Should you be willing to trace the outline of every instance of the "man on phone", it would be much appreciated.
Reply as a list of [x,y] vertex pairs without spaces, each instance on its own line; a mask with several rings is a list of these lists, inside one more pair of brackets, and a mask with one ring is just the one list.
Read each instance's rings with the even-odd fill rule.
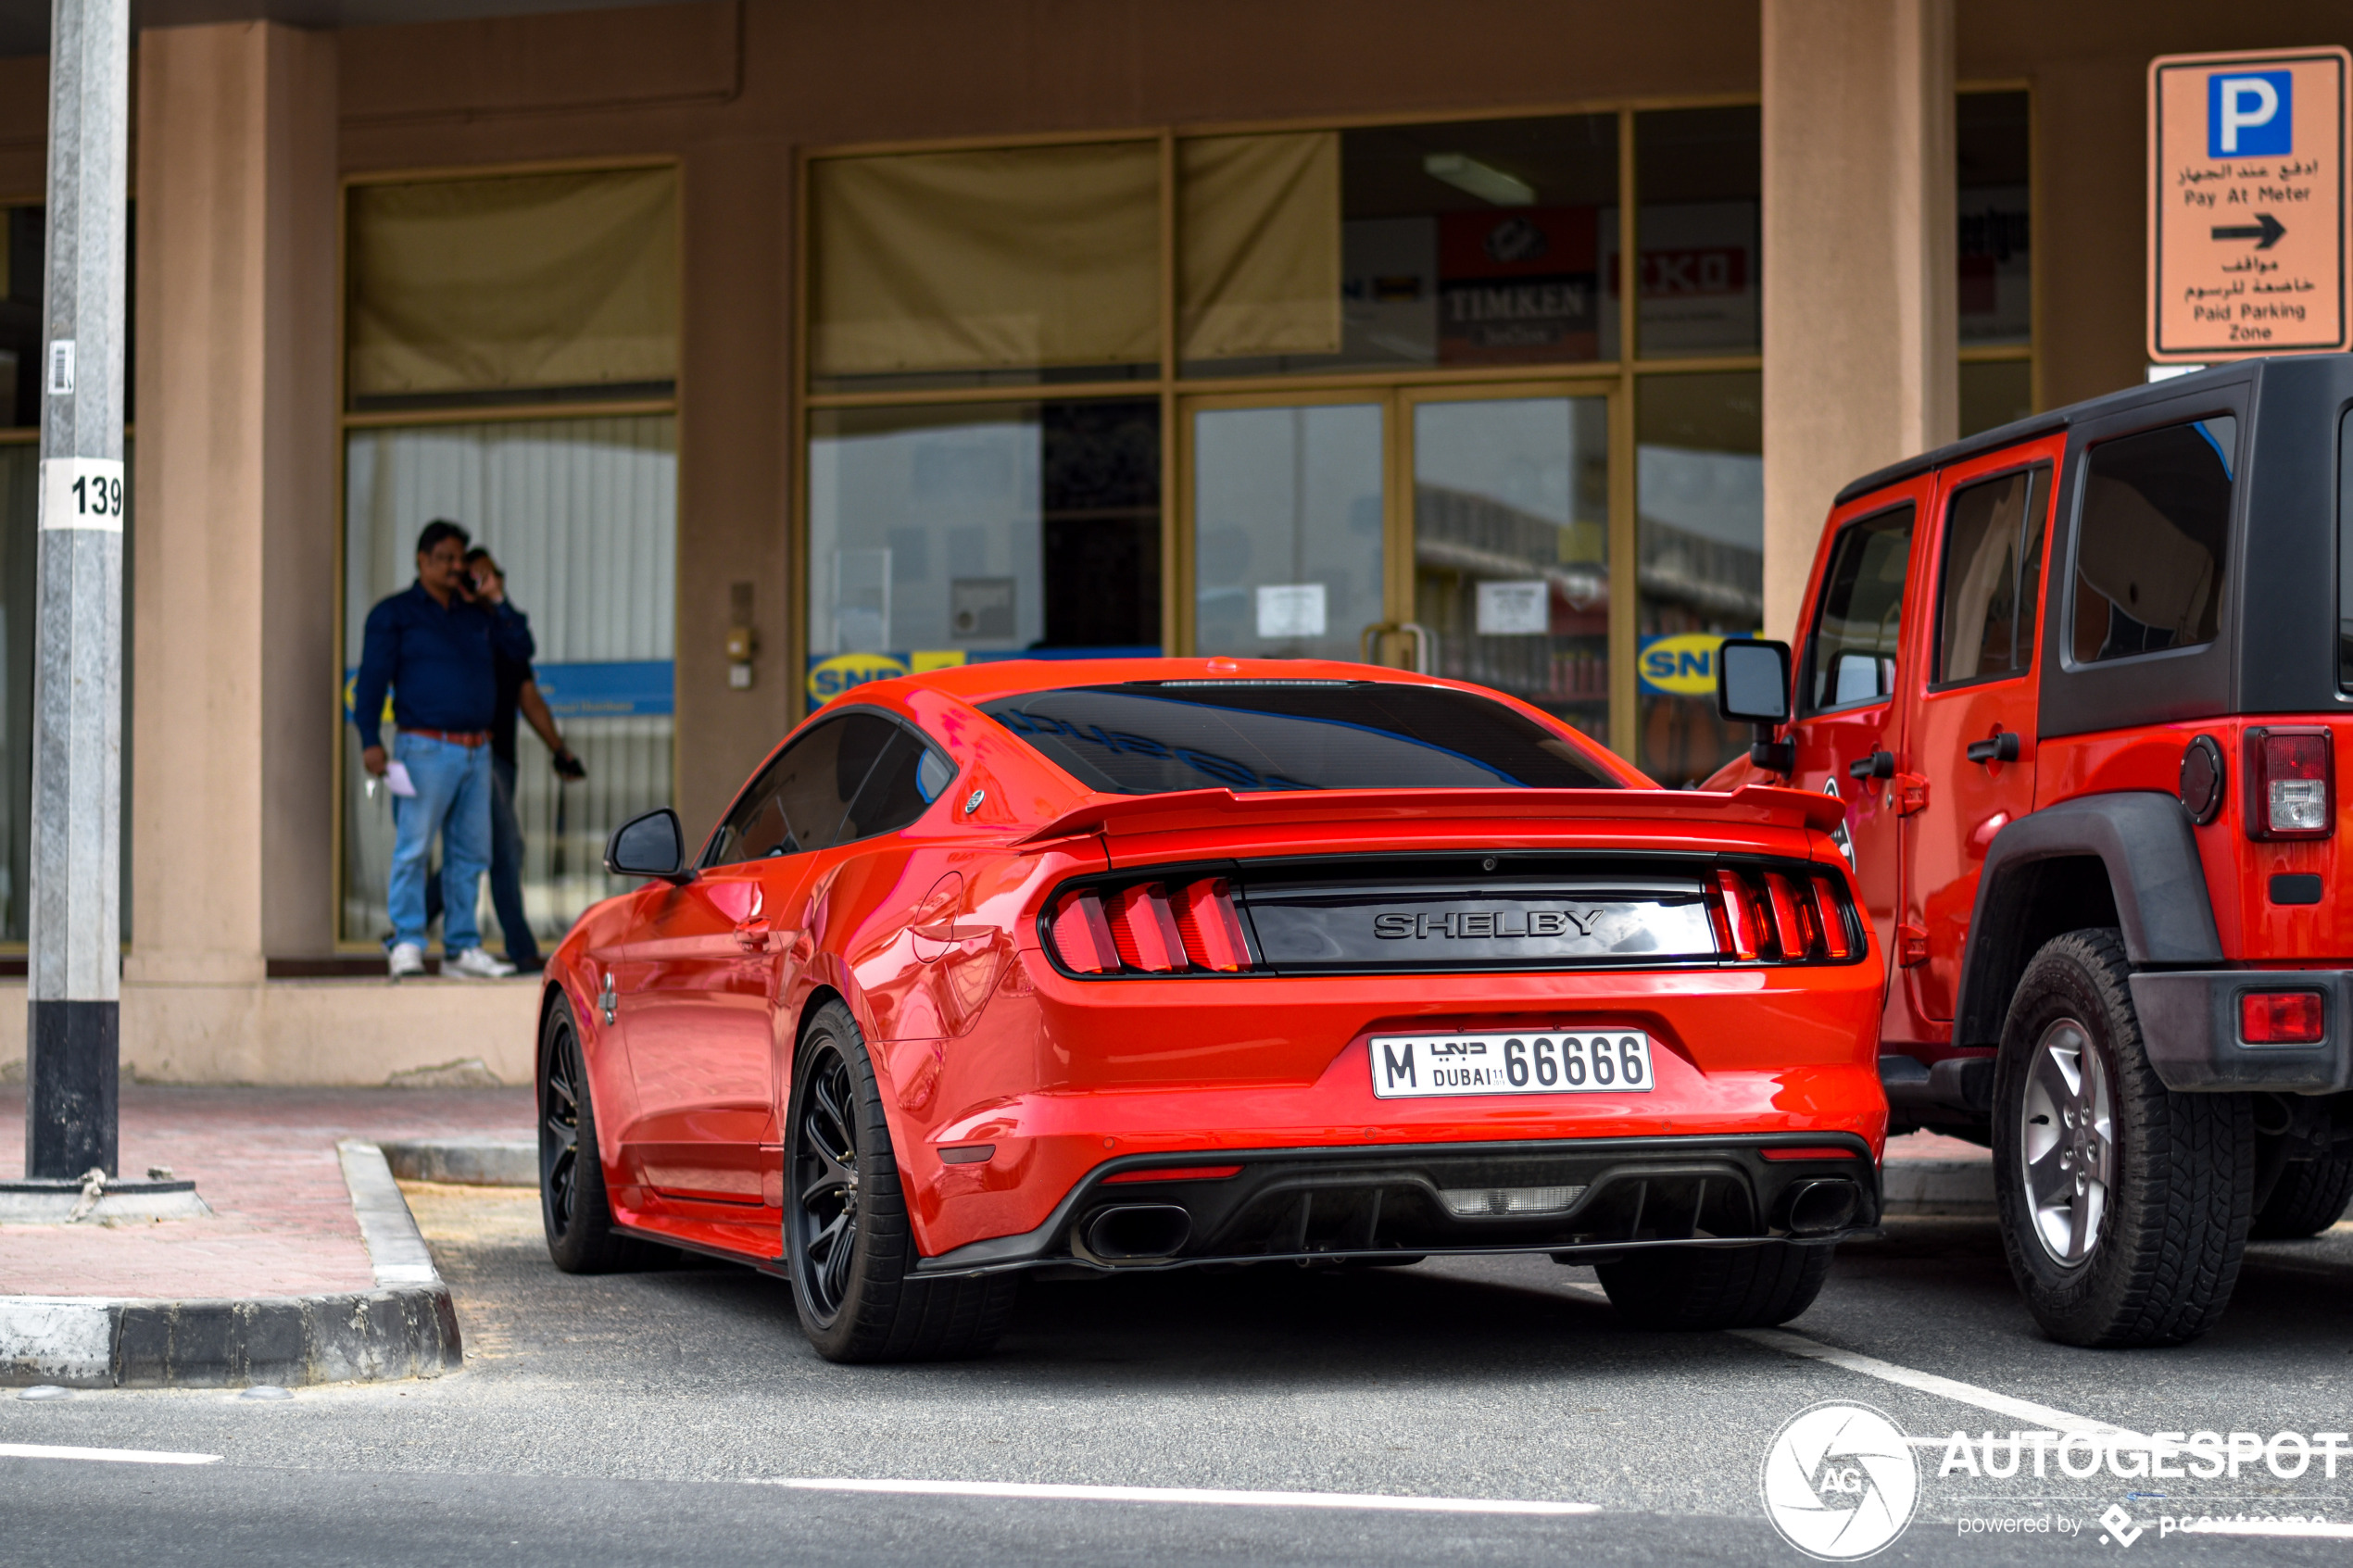
[[[477,546],[466,553],[466,568],[477,600],[506,608],[521,629],[526,657],[519,659],[501,649],[496,656],[497,701],[491,732],[492,780],[489,877],[492,902],[505,942],[508,961],[522,973],[539,972],[544,964],[528,921],[522,890],[524,841],[515,805],[519,761],[516,747],[518,717],[527,721],[549,750],[554,771],[567,783],[585,779],[586,769],[565,743],[535,680],[531,658],[535,656],[535,640],[530,633],[526,616],[507,600],[505,573],[488,548]],[[443,912],[439,883],[427,881],[427,925]]]
[[[415,584],[377,603],[368,615],[354,699],[364,768],[392,786],[396,845],[389,875],[389,969],[394,980],[424,972],[426,867],[431,842],[437,832],[443,845],[444,975],[496,979],[513,973],[513,967],[483,951],[475,911],[479,884],[490,859],[492,777],[489,746],[497,703],[497,660],[502,656],[527,662],[532,653],[527,629],[510,608],[481,599],[465,565],[469,533],[455,522],[435,519],[419,535]],[[387,688],[392,696],[396,757],[387,755],[379,726]]]

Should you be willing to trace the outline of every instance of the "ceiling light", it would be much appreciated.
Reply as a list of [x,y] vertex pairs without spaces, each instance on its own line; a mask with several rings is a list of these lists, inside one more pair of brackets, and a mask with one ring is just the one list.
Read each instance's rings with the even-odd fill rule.
[[1461,153],[1433,153],[1425,156],[1423,166],[1427,174],[1500,207],[1522,207],[1534,204],[1537,191],[1528,182]]

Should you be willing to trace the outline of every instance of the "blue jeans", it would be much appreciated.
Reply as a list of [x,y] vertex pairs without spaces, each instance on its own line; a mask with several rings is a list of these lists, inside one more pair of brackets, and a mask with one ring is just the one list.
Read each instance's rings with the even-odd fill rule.
[[394,943],[424,946],[427,922],[425,885],[430,844],[437,830],[443,842],[444,950],[452,957],[481,945],[475,909],[479,883],[488,862],[491,845],[491,774],[488,746],[468,746],[402,733],[395,742],[397,759],[405,765],[417,792],[413,797],[392,797],[396,839],[389,873],[388,899]]
[[[488,873],[493,905],[504,937],[508,959],[522,968],[536,968],[541,956],[524,909],[522,884],[524,842],[514,805],[517,766],[494,755],[492,761],[491,849]],[[426,925],[443,913],[443,896],[438,879],[426,879]]]

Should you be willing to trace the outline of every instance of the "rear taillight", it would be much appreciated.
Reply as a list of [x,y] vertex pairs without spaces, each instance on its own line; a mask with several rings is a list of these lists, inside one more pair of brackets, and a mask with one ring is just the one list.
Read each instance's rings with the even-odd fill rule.
[[1172,888],[1160,883],[1140,884],[1107,893],[1086,889],[1066,893],[1054,902],[1046,923],[1051,947],[1064,967],[1077,973],[1208,972],[1235,972],[1253,967],[1248,944],[1227,878],[1212,877]]
[[1736,960],[1774,962],[1842,961],[1856,956],[1840,884],[1831,875],[1727,869],[1718,870],[1709,907],[1720,951]]
[[2246,733],[2248,833],[2257,839],[2298,839],[2328,836],[2334,828],[2333,745],[2329,731],[2320,727],[2252,728]]
[[2250,1045],[2314,1044],[2325,1038],[2325,1018],[2322,994],[2316,991],[2272,991],[2246,993],[2240,997],[2240,1037]]
[[1199,880],[1178,890],[1172,898],[1176,922],[1186,951],[1197,966],[1218,972],[1235,972],[1250,967],[1249,947],[1231,897],[1230,884],[1223,877]]
[[1123,966],[1150,972],[1166,972],[1187,967],[1187,954],[1168,904],[1165,887],[1155,883],[1125,888],[1112,895],[1105,904],[1114,940]]
[[1055,904],[1047,924],[1052,947],[1065,967],[1079,973],[1102,973],[1120,968],[1120,960],[1100,896],[1089,889],[1064,894]]

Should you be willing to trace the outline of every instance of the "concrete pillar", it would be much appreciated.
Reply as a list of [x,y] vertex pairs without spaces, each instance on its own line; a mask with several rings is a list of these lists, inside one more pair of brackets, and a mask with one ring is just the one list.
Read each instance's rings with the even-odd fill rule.
[[1761,0],[1765,560],[1766,622],[1769,635],[1791,637],[1828,506],[1841,485],[1872,469],[1954,439],[1957,432],[1953,23],[1951,0]]
[[[169,1009],[201,1035],[209,1010],[229,1029],[254,1006],[268,956],[332,950],[333,757],[335,741],[336,44],[333,36],[259,21],[146,30],[138,44],[134,644],[132,938],[126,984],[176,992]],[[125,1060],[144,1054],[126,1002]]]

